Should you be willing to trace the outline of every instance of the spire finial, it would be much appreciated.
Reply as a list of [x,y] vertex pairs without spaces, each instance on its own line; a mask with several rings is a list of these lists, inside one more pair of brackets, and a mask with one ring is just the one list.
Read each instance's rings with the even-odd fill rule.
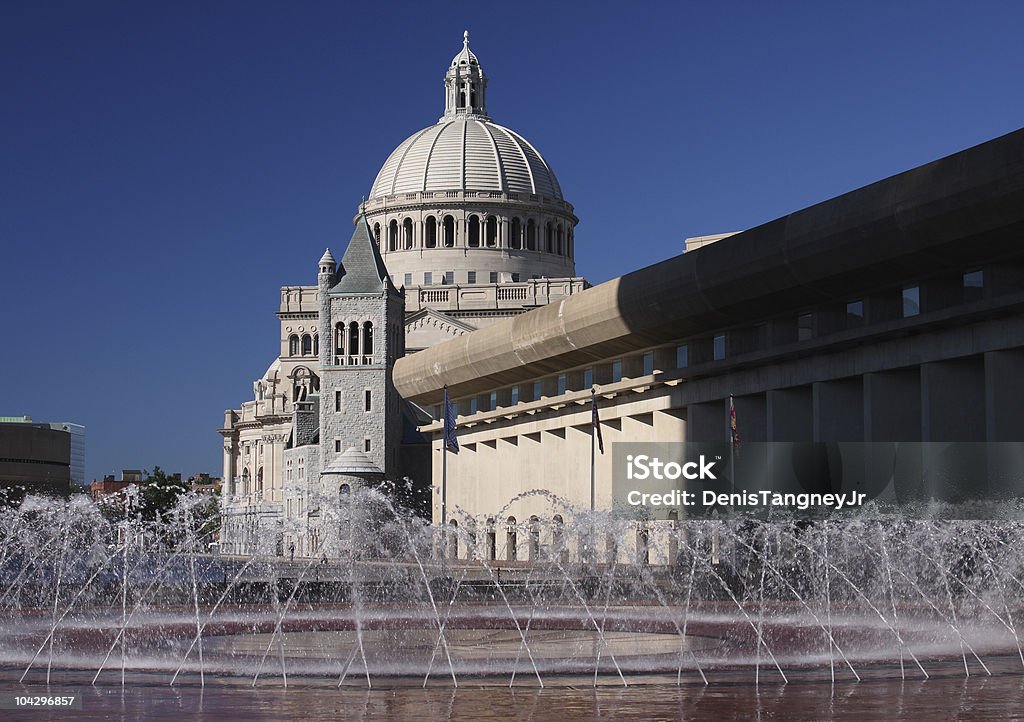
[[464,31],[464,48],[468,49],[469,43],[469,33],[468,29]]

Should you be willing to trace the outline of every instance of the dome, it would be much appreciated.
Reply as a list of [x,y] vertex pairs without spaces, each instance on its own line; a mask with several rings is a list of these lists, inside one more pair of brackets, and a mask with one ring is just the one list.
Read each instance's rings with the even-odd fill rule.
[[371,189],[370,200],[403,193],[461,190],[533,194],[563,200],[561,189],[551,168],[531,144],[520,135],[481,116],[467,115],[443,119],[438,123],[413,134],[394,150],[383,165]]

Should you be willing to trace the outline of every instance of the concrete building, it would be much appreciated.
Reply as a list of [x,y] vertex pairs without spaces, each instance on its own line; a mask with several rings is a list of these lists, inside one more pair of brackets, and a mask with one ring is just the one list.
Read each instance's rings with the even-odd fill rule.
[[[70,456],[70,476],[72,485],[81,488],[86,487],[85,474],[86,434],[84,425],[67,422],[40,422],[54,430],[67,432],[70,436],[71,449]],[[34,423],[31,416],[0,416],[0,423]]]
[[68,431],[53,427],[60,425],[32,422],[31,417],[4,417],[8,421],[0,421],[0,488],[8,502],[20,500],[25,494],[37,493],[67,495],[71,492],[72,436]]
[[[566,515],[590,506],[591,388],[600,401],[605,447],[620,441],[723,441],[728,435],[731,394],[745,441],[1024,441],[1024,170],[1024,134],[1021,130],[604,283],[551,306],[502,322],[397,361],[394,384],[404,399],[432,409],[438,420],[444,384],[458,404],[459,456],[448,463],[448,507],[465,511],[458,523],[475,529],[474,549],[461,545],[459,555],[522,560],[559,540]],[[605,544],[606,558],[636,553],[641,539],[655,547],[651,562],[671,562],[671,547],[654,543],[660,530],[637,528],[636,539]],[[597,509],[611,508],[612,454],[597,457]],[[432,435],[433,478],[440,478],[442,422],[436,421],[422,428]],[[956,491],[972,495],[1020,494],[993,478],[991,487]],[[440,497],[434,494],[433,519],[440,522]],[[542,488],[555,496],[524,494]]]

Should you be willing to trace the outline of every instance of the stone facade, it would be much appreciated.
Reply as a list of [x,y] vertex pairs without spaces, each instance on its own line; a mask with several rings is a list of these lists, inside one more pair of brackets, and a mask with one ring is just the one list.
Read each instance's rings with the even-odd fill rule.
[[574,274],[576,218],[550,167],[531,144],[513,131],[493,123],[486,114],[486,77],[466,38],[462,51],[453,58],[445,77],[445,113],[438,123],[411,136],[386,160],[356,218],[356,229],[339,269],[329,250],[320,260],[316,285],[291,285],[280,288],[278,357],[253,385],[253,399],[225,412],[224,439],[222,551],[231,554],[291,554],[317,554],[334,547],[321,512],[336,501],[339,485],[332,466],[350,450],[361,454],[388,479],[399,479],[426,465],[402,443],[404,406],[392,383],[392,368],[397,358],[581,292],[589,285]]

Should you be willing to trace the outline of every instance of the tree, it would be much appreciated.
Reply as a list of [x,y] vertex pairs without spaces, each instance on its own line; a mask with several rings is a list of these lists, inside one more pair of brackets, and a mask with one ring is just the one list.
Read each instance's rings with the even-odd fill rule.
[[147,475],[141,486],[139,498],[142,517],[144,521],[153,521],[166,517],[171,510],[177,505],[178,499],[186,490],[186,486],[182,481],[180,475],[169,475],[158,466],[154,466],[152,473]]

